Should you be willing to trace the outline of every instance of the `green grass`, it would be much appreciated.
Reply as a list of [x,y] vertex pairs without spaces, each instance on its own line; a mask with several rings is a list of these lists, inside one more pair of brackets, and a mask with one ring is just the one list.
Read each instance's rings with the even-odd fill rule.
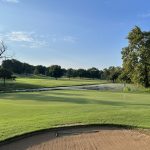
[[37,130],[42,129],[48,128],[60,125],[79,124],[81,123],[86,124],[98,123],[99,124],[118,124],[135,126],[143,128],[150,128],[150,94],[146,93],[132,93],[110,92],[86,91],[61,90],[63,91],[32,92],[34,93],[6,93],[0,95],[0,140],[3,140],[13,136]]
[[57,80],[51,78],[45,77],[35,78],[23,77],[19,77],[15,80],[17,81],[9,81],[11,80],[6,81],[6,85],[4,88],[3,83],[3,82],[4,81],[0,80],[0,90],[7,90],[5,91],[9,90],[22,89],[32,89],[36,88],[51,87],[66,86],[81,85],[94,84],[98,84],[105,83],[108,81],[100,80],[95,80],[81,79],[77,79],[77,78],[69,80],[70,79],[65,78],[61,78]]
[[132,84],[127,84],[125,88],[123,90],[124,92],[128,92],[141,93],[145,92],[146,94],[146,92],[149,93],[150,93],[150,88],[145,88],[141,86],[137,86]]

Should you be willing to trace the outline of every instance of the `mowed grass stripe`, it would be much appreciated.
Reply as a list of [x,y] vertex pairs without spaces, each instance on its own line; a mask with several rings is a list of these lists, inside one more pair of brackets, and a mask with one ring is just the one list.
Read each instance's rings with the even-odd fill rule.
[[42,129],[48,128],[60,125],[78,124],[82,123],[85,124],[91,124],[96,123],[101,124],[106,123],[111,124],[115,124],[130,125],[139,127],[144,128],[150,128],[150,94],[143,93],[137,94],[131,93],[111,92],[89,91],[63,90],[59,91],[36,92],[30,93],[13,93],[1,94],[0,99],[0,140],[3,140],[13,136],[37,130]]

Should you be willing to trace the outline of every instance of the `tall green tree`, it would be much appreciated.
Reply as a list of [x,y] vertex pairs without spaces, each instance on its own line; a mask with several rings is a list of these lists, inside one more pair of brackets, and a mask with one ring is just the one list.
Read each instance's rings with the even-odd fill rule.
[[141,30],[140,28],[136,26],[131,32],[130,31],[127,38],[129,43],[127,47],[123,48],[122,51],[123,67],[125,72],[132,82],[140,84],[144,86],[145,87],[149,87],[150,85],[150,32],[146,32]]
[[59,78],[63,76],[63,72],[61,68],[62,67],[57,65],[53,65],[49,67],[49,73],[48,71],[49,76],[53,77],[57,80]]

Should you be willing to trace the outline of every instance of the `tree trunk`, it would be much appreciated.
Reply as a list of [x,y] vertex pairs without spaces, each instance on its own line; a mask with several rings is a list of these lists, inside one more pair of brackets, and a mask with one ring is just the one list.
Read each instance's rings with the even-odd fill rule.
[[6,80],[4,76],[4,87],[6,85],[5,80]]
[[145,77],[144,75],[144,86],[145,88],[149,87],[149,83],[148,70],[147,65],[145,63],[144,73]]

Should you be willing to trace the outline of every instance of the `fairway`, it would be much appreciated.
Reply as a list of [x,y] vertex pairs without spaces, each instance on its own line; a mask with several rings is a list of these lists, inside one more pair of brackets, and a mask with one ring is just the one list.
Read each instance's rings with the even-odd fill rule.
[[1,113],[0,122],[0,141],[4,140],[10,137],[33,131],[49,128],[57,126],[61,126],[75,124],[116,124],[129,125],[138,127],[143,128],[150,128],[150,116],[149,118],[150,110],[150,95],[147,93],[133,93],[111,92],[105,92],[85,90],[86,91],[72,90],[60,90],[58,91],[37,92],[19,93],[13,93],[1,94],[0,101],[0,115]]
[[4,88],[3,82],[4,81],[0,80],[0,90],[7,90],[24,89],[29,89],[42,88],[63,86],[67,86],[82,85],[90,85],[95,84],[108,83],[108,81],[102,80],[98,80],[82,79],[74,78],[73,80],[71,77],[70,81],[68,78],[61,78],[57,80],[52,78],[46,77],[41,78],[41,77],[34,78],[24,77],[18,77],[16,80],[16,81],[7,80],[6,82],[6,86]]

